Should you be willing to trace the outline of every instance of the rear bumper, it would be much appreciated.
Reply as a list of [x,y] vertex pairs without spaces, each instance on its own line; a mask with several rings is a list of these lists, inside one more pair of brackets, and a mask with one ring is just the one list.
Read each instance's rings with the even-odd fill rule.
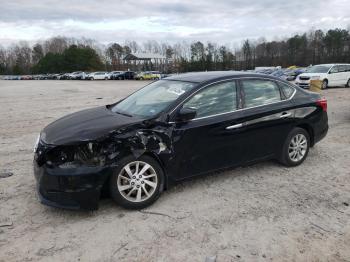
[[315,144],[320,141],[327,135],[329,127],[328,124],[328,116],[326,112],[322,112],[322,113],[318,120],[314,126],[313,128],[314,132],[314,144]]
[[328,131],[329,127],[328,129],[328,123],[327,126],[322,130],[321,130],[315,134],[314,140],[314,144],[315,144],[322,140],[327,135]]
[[49,168],[44,165],[39,167],[34,160],[34,174],[36,179],[38,195],[41,203],[50,206],[69,209],[76,209],[95,210],[97,209],[102,187],[111,173],[110,167],[82,167],[71,169],[53,168]]

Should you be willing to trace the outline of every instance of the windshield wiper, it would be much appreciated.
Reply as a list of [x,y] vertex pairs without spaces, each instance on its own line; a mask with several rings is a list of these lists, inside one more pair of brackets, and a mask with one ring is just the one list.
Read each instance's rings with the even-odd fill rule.
[[114,111],[115,113],[123,115],[128,117],[132,117],[132,115],[125,113],[117,111]]

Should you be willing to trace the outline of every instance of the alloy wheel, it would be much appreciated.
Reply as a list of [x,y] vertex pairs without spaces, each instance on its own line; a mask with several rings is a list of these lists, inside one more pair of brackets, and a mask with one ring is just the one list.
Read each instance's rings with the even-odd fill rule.
[[129,201],[134,202],[142,202],[148,199],[153,195],[156,190],[158,184],[158,180],[156,172],[152,166],[145,162],[141,161],[135,161],[130,163],[129,163],[123,167],[118,176],[117,181],[118,190],[123,197]]
[[307,151],[308,145],[307,139],[305,135],[300,133],[296,135],[291,139],[288,150],[288,154],[291,161],[296,162],[297,162],[301,161],[304,157]]

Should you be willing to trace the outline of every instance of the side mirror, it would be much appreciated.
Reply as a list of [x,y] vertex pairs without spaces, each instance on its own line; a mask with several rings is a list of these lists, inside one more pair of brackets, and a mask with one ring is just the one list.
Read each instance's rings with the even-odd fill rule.
[[177,121],[181,122],[185,122],[195,118],[197,113],[196,114],[196,110],[193,108],[182,108],[178,113],[176,119]]

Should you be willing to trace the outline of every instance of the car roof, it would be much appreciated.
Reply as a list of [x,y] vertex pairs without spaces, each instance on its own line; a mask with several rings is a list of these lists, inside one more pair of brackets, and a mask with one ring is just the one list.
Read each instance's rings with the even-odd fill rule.
[[172,80],[183,81],[199,83],[206,82],[210,82],[210,81],[223,79],[235,77],[254,77],[265,78],[276,79],[275,77],[264,74],[248,72],[236,71],[210,71],[206,72],[196,72],[186,73],[170,76],[164,79],[167,80]]

